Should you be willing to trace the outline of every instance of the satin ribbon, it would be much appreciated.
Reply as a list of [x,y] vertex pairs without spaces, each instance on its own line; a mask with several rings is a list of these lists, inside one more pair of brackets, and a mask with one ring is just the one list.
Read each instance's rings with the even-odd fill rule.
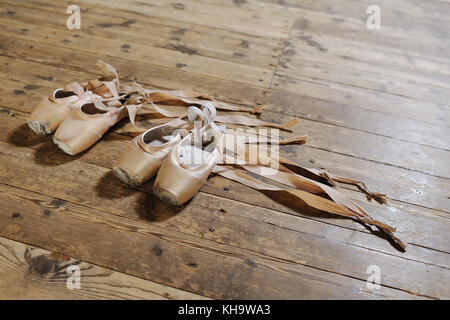
[[[384,232],[404,250],[406,246],[402,241],[393,234],[395,232],[395,228],[372,218],[370,215],[357,205],[354,204],[358,211],[350,209],[346,206],[307,192],[298,189],[282,188],[266,183],[260,181],[253,177],[238,170],[228,169],[219,165],[214,168],[213,172],[226,178],[260,191],[266,191],[278,193],[286,193],[300,200],[304,206],[345,217],[357,220],[365,224],[375,226]],[[337,193],[334,193],[335,198]]]

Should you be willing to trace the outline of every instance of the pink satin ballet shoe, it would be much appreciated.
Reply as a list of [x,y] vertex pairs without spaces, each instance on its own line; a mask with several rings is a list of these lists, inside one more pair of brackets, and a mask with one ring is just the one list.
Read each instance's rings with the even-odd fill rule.
[[53,141],[61,150],[70,155],[75,155],[87,149],[100,139],[109,129],[131,112],[135,112],[136,107],[140,105],[143,98],[136,94],[132,94],[127,97],[112,101],[109,106],[104,105],[99,99],[93,98],[81,102],[77,108],[63,121],[56,131],[53,137]]
[[113,167],[113,171],[118,178],[124,182],[132,186],[137,186],[141,185],[154,176],[158,171],[163,161],[167,156],[175,145],[181,141],[181,135],[174,127],[169,124],[165,124],[150,129],[138,136],[128,143],[116,161]]
[[60,88],[55,90],[50,96],[45,98],[39,103],[26,120],[29,127],[38,134],[43,135],[48,135],[55,131],[60,124],[73,110],[72,104],[78,101],[79,97],[75,92],[65,89]]
[[58,127],[80,104],[75,104],[83,99],[96,98],[110,98],[117,97],[119,89],[126,88],[130,86],[120,86],[118,76],[116,71],[112,66],[100,60],[96,64],[102,70],[103,76],[97,80],[91,80],[81,84],[77,82],[70,83],[63,89],[56,89],[50,96],[43,99],[32,112],[26,121],[30,128],[35,132],[42,135],[47,135],[53,133]]
[[[167,158],[163,161],[154,184],[153,192],[158,198],[175,206],[179,206],[183,204],[193,197],[201,188],[214,168],[221,158],[221,151],[223,135],[225,127],[219,127],[214,124],[214,120],[216,111],[213,105],[208,103],[202,106],[202,114],[198,114],[205,119],[204,125],[201,129],[195,128],[193,132],[181,140],[181,142],[174,147]],[[190,107],[189,111],[201,111],[195,107]],[[189,119],[192,120],[191,114]]]

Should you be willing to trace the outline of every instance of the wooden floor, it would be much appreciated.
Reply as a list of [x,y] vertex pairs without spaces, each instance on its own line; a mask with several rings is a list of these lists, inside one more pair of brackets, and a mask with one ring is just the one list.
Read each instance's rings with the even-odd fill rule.
[[[450,2],[446,0],[262,0],[214,0],[138,1],[0,0],[0,207],[0,299],[28,298],[225,299],[333,299],[450,299]],[[400,252],[384,239],[352,221],[328,215],[311,215],[282,205],[253,190],[220,177],[212,177],[188,205],[176,210],[152,198],[152,183],[135,190],[120,183],[111,172],[111,164],[130,137],[130,124],[120,124],[87,152],[73,158],[60,152],[48,137],[37,136],[25,125],[25,118],[41,98],[70,82],[96,78],[99,72],[94,66],[99,57],[116,67],[123,80],[135,80],[148,87],[175,89],[208,93],[222,101],[249,106],[266,105],[263,118],[278,123],[296,116],[302,121],[289,136],[309,134],[309,144],[282,148],[290,158],[309,167],[327,168],[330,172],[362,180],[376,191],[388,193],[389,201],[384,205],[369,202],[351,186],[341,188],[378,219],[397,227],[399,237],[407,243],[407,252]],[[81,30],[66,29],[66,7],[72,3],[81,6]],[[381,30],[366,29],[367,9],[372,3],[381,6]],[[78,265],[81,270],[81,289],[68,290],[66,285],[68,265]],[[381,289],[367,288],[368,266],[380,266]]]

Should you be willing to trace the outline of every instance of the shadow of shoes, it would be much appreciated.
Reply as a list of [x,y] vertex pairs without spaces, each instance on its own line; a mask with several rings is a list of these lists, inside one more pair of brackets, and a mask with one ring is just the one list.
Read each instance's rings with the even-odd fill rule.
[[147,221],[154,222],[159,222],[164,221],[173,217],[179,213],[179,212],[183,211],[187,204],[180,207],[175,207],[161,200],[151,193],[142,193],[142,195],[137,203],[137,212],[139,212],[140,218]]
[[99,180],[95,187],[96,194],[98,197],[110,199],[124,198],[129,197],[138,192],[139,190],[132,188],[125,184],[117,178],[111,170],[110,170]]
[[57,166],[65,164],[77,159],[82,155],[76,155],[74,156],[68,155],[63,152],[50,140],[43,144],[35,151],[34,156],[34,161],[38,164],[45,166]]
[[187,203],[180,207],[175,207],[160,200],[160,199],[153,195],[151,186],[153,185],[154,179],[150,180],[147,184],[139,187],[133,187],[129,186],[118,179],[111,170],[102,177],[95,186],[96,196],[108,199],[115,199],[131,197],[139,193],[138,197],[133,199],[136,205],[136,211],[138,214],[140,219],[151,222],[163,221],[172,217],[179,213],[186,207]]
[[13,131],[8,134],[7,138],[7,142],[20,147],[31,147],[47,141],[51,140],[51,137],[43,136],[37,134],[30,129],[26,123],[24,123],[18,127]]

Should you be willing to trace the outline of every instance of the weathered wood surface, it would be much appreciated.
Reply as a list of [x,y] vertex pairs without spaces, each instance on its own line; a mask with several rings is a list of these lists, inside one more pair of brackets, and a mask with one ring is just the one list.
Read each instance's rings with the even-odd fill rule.
[[[106,268],[87,263],[81,260],[73,258],[57,252],[52,252],[0,237],[0,299],[129,299],[204,299],[204,297],[132,276]],[[80,288],[68,289],[68,283],[74,285],[70,277],[74,274],[67,268],[71,266],[78,266],[80,274]],[[18,219],[23,219],[22,215],[16,213],[14,217]]]
[[[382,30],[370,31],[365,28],[367,1],[229,1],[207,0],[129,2],[81,1],[82,30],[67,30],[65,10],[71,1],[0,1],[0,125],[2,129],[0,140],[0,236],[12,240],[0,239],[0,273],[7,275],[0,284],[1,298],[197,298],[294,298],[405,299],[450,297],[449,217],[450,75],[448,16],[448,3],[428,0],[426,6],[417,0],[381,1]],[[129,124],[119,124],[90,150],[76,157],[64,156],[47,137],[37,137],[26,125],[24,119],[38,101],[56,87],[98,76],[94,63],[99,57],[114,65],[123,79],[134,80],[151,87],[207,92],[218,99],[247,106],[266,105],[263,118],[280,123],[294,115],[301,118],[301,124],[285,137],[307,133],[312,139],[307,145],[282,148],[288,157],[310,167],[325,167],[334,173],[357,178],[389,196],[388,205],[369,203],[352,186],[342,189],[377,218],[397,227],[399,236],[409,244],[406,253],[399,252],[386,241],[355,222],[323,214],[313,214],[277,202],[247,187],[213,176],[190,203],[179,209],[170,208],[151,196],[151,183],[134,190],[117,181],[109,168],[134,130]],[[78,259],[92,278],[84,291],[66,290],[64,279],[49,283],[49,275],[36,279],[25,253],[32,251],[24,243]],[[382,271],[380,291],[366,288],[368,265],[379,265]],[[15,289],[7,294],[5,283]],[[42,257],[50,254],[36,249]]]

